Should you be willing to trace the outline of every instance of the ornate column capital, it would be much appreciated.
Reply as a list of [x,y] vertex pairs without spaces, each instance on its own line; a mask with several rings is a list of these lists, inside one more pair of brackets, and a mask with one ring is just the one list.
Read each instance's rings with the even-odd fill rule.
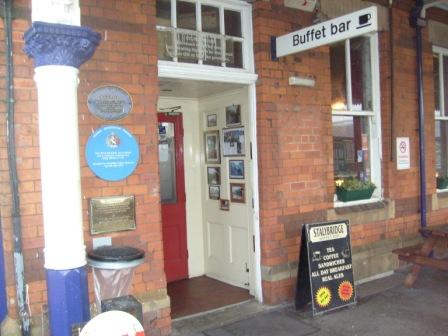
[[42,22],[33,22],[32,26],[25,32],[24,36],[25,44],[24,51],[30,57],[34,58],[35,67],[50,65],[61,65],[70,66],[78,68],[84,63],[91,58],[101,39],[101,35],[86,27],[75,26]]

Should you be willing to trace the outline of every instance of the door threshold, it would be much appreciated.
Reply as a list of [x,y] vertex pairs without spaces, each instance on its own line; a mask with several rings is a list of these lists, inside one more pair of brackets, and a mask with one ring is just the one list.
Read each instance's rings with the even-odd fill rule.
[[172,319],[173,322],[184,321],[182,320],[192,319],[196,318],[215,313],[225,311],[225,310],[234,308],[255,301],[256,303],[255,299],[247,299],[249,300],[242,301],[237,303],[231,304],[216,308],[193,314],[179,317]]

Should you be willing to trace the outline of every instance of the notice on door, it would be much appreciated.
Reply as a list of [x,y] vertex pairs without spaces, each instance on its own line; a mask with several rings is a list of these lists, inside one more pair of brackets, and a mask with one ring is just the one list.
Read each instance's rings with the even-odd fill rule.
[[319,314],[356,303],[356,299],[353,274],[350,238],[348,221],[339,221],[337,222],[331,222],[308,224],[303,226],[299,267],[296,294],[296,310],[304,307],[308,302],[312,302],[313,315]]

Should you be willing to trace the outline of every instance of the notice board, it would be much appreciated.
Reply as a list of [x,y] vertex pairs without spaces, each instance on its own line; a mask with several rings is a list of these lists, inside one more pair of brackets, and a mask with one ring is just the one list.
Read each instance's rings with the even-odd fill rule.
[[353,275],[349,223],[347,221],[339,221],[308,224],[303,225],[302,233],[300,256],[297,280],[295,303],[296,309],[301,309],[311,301],[312,303],[313,315],[316,315],[356,303],[356,296]]

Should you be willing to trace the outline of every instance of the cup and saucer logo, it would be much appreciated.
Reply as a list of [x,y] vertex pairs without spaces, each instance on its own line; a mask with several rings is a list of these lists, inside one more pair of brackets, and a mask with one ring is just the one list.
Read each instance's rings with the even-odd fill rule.
[[112,132],[111,134],[107,136],[106,141],[106,145],[111,148],[117,148],[120,144],[121,140],[120,139],[116,134]]

